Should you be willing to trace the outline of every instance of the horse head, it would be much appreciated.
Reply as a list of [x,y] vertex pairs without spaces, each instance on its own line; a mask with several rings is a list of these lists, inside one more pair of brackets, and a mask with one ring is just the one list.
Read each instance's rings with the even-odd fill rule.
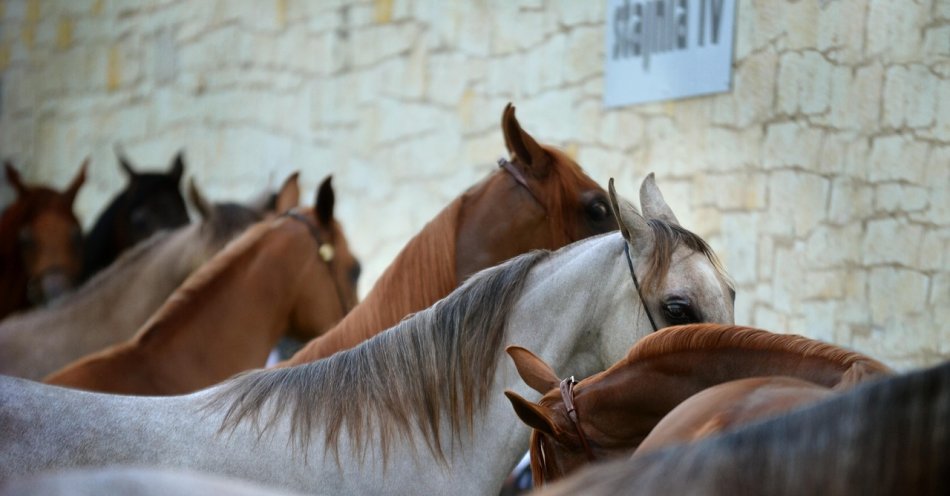
[[74,287],[82,270],[82,235],[81,228],[72,208],[77,193],[84,182],[89,159],[86,159],[65,191],[59,192],[46,187],[26,185],[9,161],[5,166],[7,179],[17,193],[16,201],[5,211],[1,228],[4,257],[21,272],[19,279],[24,285],[26,299],[31,305],[44,303],[64,293]]
[[[324,332],[342,319],[357,303],[357,283],[360,272],[360,264],[349,248],[348,242],[341,225],[334,216],[335,196],[330,175],[319,186],[316,193],[314,207],[305,209],[287,208],[286,194],[278,194],[275,203],[277,210],[284,209],[283,217],[305,226],[314,248],[314,256],[311,263],[299,269],[303,285],[298,292],[288,336],[301,341],[307,341]],[[293,190],[297,181],[293,181],[294,186],[287,189]]]
[[167,172],[138,172],[126,156],[117,150],[119,163],[128,180],[127,186],[123,194],[114,230],[114,237],[125,247],[131,246],[147,238],[159,230],[173,228],[187,224],[189,220],[186,207],[179,188],[185,165],[182,151],[176,154]]
[[515,115],[515,108],[509,103],[503,112],[501,126],[510,158],[499,160],[499,170],[463,195],[464,210],[458,230],[456,280],[460,282],[476,271],[533,249],[555,249],[581,239],[617,229],[617,223],[608,204],[607,193],[581,169],[579,165],[563,152],[553,147],[540,144],[522,128]]

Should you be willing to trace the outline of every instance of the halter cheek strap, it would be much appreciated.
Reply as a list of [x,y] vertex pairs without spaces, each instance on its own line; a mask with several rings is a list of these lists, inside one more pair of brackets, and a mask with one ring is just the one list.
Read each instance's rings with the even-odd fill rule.
[[505,158],[499,158],[497,161],[498,166],[510,173],[514,180],[524,188],[538,204],[544,207],[544,203],[535,195],[521,171]]
[[562,399],[565,405],[569,419],[572,421],[588,460],[592,462],[596,460],[591,448],[581,426],[576,407],[574,403],[574,386],[578,383],[572,376],[561,381],[559,387]]
[[625,239],[624,244],[624,248],[625,256],[631,277],[634,283],[638,296],[652,326],[654,332],[658,330],[658,327],[643,296],[638,280],[635,273],[629,250],[629,244]]
[[335,250],[332,242],[323,240],[323,234],[319,227],[312,223],[308,217],[294,210],[290,210],[281,215],[301,223],[306,226],[311,236],[316,242],[318,246],[318,254],[323,261],[327,264],[329,271],[331,280],[334,286],[340,306],[341,311],[345,313],[347,308],[344,299],[342,290],[334,274],[334,266]]

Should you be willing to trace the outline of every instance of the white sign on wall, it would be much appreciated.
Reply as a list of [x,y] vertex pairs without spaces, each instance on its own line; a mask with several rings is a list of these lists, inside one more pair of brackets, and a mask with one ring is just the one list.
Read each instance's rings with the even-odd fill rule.
[[608,0],[605,45],[605,80],[604,103],[609,107],[729,91],[731,83],[735,9],[735,0]]

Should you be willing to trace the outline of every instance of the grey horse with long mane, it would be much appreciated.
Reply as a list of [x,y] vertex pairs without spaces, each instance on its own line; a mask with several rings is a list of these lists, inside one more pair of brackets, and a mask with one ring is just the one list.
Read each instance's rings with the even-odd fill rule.
[[[630,206],[618,202],[611,180],[610,195],[622,231],[574,243],[556,252],[532,252],[476,274],[446,298],[355,348],[314,363],[284,369],[255,371],[193,395],[165,398],[136,398],[69,391],[12,378],[0,378],[0,479],[65,468],[129,464],[196,470],[311,493],[495,493],[527,444],[529,430],[517,423],[502,392],[507,388],[530,395],[502,350],[510,342],[535,350],[552,366],[590,375],[619,360],[633,342],[658,328],[687,319],[732,323],[734,293],[704,242],[681,227],[649,175],[640,189],[643,217]],[[635,278],[650,282],[636,288]]]
[[794,412],[696,443],[681,445],[619,461],[593,466],[540,493],[546,496],[575,495],[640,495],[731,496],[738,494],[758,494],[776,496],[816,494],[832,496],[865,496],[907,494],[918,496],[950,495],[950,361],[939,366],[862,385],[844,394]]

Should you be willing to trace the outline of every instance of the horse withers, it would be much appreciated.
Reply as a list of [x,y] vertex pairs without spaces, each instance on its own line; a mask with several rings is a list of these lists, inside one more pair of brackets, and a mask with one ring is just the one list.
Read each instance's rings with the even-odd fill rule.
[[120,166],[128,181],[126,187],[106,207],[85,238],[84,279],[88,278],[109,265],[125,250],[148,238],[160,230],[171,229],[188,224],[189,219],[184,200],[180,191],[180,184],[185,165],[182,151],[175,155],[168,172],[137,172],[131,163],[117,148],[116,152]]
[[82,270],[83,241],[80,223],[73,211],[73,202],[84,181],[88,162],[88,158],[81,166],[75,177],[63,193],[44,186],[33,186],[25,184],[11,163],[5,163],[6,178],[17,194],[15,201],[5,209],[0,217],[0,319],[13,312],[48,302],[72,289],[78,281]]

